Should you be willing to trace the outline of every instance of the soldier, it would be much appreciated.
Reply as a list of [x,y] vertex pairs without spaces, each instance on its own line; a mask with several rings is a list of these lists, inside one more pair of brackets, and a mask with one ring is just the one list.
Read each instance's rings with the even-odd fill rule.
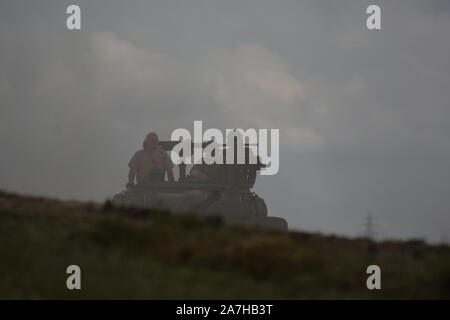
[[152,131],[146,137],[143,143],[143,149],[135,153],[128,164],[129,168],[128,180],[128,184],[134,185],[135,177],[137,184],[145,184],[151,182],[159,182],[164,181],[165,175],[167,172],[168,180],[172,182],[174,181],[174,177],[172,169],[173,168],[173,164],[168,154],[158,146],[159,140],[158,135]]
[[217,165],[210,165],[203,163],[199,164],[195,164],[190,171],[189,175],[191,179],[201,181],[210,181],[214,180],[215,176],[217,173]]

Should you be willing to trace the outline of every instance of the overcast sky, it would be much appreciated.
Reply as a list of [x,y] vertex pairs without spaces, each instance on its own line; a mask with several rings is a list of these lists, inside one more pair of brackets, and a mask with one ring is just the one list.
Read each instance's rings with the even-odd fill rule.
[[[70,199],[102,201],[123,189],[127,178],[127,163],[149,131],[157,131],[162,139],[168,139],[173,129],[181,128],[193,129],[193,120],[202,120],[205,128],[279,128],[281,147],[279,175],[259,177],[255,190],[264,197],[272,215],[286,218],[291,228],[356,236],[361,234],[367,210],[372,210],[381,238],[422,238],[437,242],[450,234],[450,1],[369,1],[231,0],[91,1],[33,1],[5,0],[0,3],[0,189]],[[66,6],[74,3],[81,5],[82,31],[66,30]],[[375,3],[380,5],[382,30],[366,30],[366,7]]]

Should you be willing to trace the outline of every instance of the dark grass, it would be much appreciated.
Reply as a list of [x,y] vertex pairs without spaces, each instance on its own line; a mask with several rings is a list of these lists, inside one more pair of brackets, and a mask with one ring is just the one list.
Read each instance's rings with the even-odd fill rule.
[[[115,208],[108,202],[101,206],[93,203],[65,202],[35,197],[26,197],[0,192],[0,298],[7,299],[21,298],[48,299],[105,299],[126,298],[149,299],[230,299],[375,298],[393,298],[397,299],[418,298],[450,298],[450,249],[446,246],[430,246],[420,241],[375,243],[364,239],[350,239],[297,232],[279,233],[255,229],[226,226],[218,218],[202,218],[192,215],[174,217],[165,211]],[[72,264],[78,264],[82,270],[82,291],[70,291],[66,289],[66,267]],[[382,290],[370,291],[366,288],[366,266],[377,263],[382,268]]]

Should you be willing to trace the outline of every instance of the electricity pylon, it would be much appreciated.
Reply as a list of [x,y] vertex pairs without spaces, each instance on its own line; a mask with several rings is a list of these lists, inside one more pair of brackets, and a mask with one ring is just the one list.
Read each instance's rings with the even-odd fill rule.
[[368,213],[367,217],[366,217],[364,226],[365,228],[365,237],[373,241],[376,236],[376,226],[373,221],[373,216],[371,211],[369,209]]

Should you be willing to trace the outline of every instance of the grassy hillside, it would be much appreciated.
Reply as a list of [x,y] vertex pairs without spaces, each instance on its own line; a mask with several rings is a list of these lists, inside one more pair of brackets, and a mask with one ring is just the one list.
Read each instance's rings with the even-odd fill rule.
[[[64,298],[118,298],[231,299],[368,298],[450,298],[450,248],[446,246],[429,246],[420,241],[371,243],[363,239],[351,240],[343,238],[296,232],[282,233],[226,226],[217,218],[202,219],[194,216],[174,217],[167,213],[158,211],[114,208],[108,203],[101,205],[60,201],[0,193],[0,298]],[[382,269],[382,290],[369,291],[366,287],[366,266],[377,263]],[[66,290],[66,267],[72,264],[80,265],[82,272],[82,290]]]

